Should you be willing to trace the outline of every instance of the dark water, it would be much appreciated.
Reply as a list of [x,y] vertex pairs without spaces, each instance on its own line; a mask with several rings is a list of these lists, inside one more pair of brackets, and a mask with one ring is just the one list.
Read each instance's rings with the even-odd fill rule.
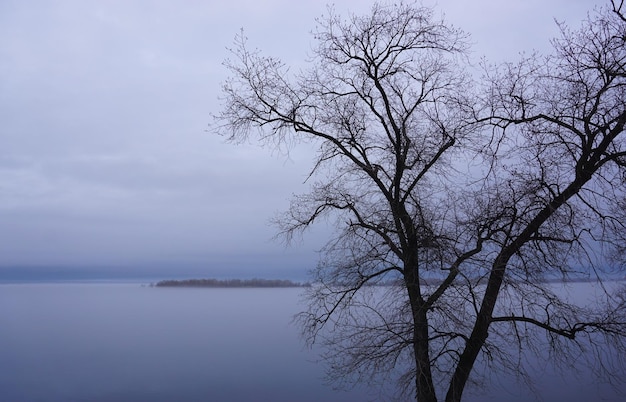
[[[137,284],[0,284],[0,401],[331,401],[363,401],[381,398],[363,386],[348,392],[335,391],[322,383],[323,367],[315,362],[316,353],[303,348],[295,327],[290,324],[292,315],[298,311],[299,289],[210,289],[141,287]],[[592,401],[596,400],[623,401],[625,397],[595,386],[592,382],[571,384],[565,379],[546,379],[540,388],[544,400]],[[513,387],[504,379],[489,394],[469,397],[471,401],[534,400],[522,387]]]

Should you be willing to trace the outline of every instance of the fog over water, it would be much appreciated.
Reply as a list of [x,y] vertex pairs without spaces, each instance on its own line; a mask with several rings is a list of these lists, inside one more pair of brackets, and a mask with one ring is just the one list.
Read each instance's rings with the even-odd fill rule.
[[[303,307],[298,304],[300,288],[278,289],[153,288],[132,284],[30,284],[0,284],[0,400],[5,401],[242,401],[351,401],[386,400],[383,396],[362,386],[346,392],[334,391],[323,383],[323,366],[314,362],[317,354],[304,348],[295,326],[291,324],[292,316]],[[582,381],[556,377],[546,370],[537,387],[544,400],[589,401],[593,400],[622,401],[624,396],[590,379]],[[494,376],[488,393],[468,395],[467,401],[526,401],[534,398],[525,387],[512,385],[511,379]]]

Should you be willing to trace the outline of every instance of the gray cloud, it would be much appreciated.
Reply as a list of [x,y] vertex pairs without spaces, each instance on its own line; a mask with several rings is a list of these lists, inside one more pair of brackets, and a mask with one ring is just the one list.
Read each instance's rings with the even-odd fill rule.
[[[309,268],[316,264],[313,250],[322,244],[326,229],[315,230],[299,249],[285,251],[280,244],[269,242],[275,230],[266,223],[278,211],[285,209],[292,193],[302,192],[309,163],[307,146],[295,149],[289,158],[249,144],[237,146],[226,144],[207,129],[211,113],[217,111],[220,84],[226,73],[220,63],[229,55],[226,49],[242,26],[252,45],[285,59],[288,64],[301,64],[309,52],[315,17],[325,12],[326,1],[295,2],[286,0],[179,1],[90,1],[74,0],[25,2],[6,0],[0,3],[0,248],[0,265],[185,265],[214,267],[228,261],[253,269],[252,265]],[[438,4],[449,20],[474,34],[475,54],[493,57],[514,57],[518,51],[547,46],[548,37],[557,33],[551,18],[558,16],[576,23],[592,5],[588,1],[518,2],[446,0]],[[370,5],[360,0],[335,1],[337,10],[366,11]]]

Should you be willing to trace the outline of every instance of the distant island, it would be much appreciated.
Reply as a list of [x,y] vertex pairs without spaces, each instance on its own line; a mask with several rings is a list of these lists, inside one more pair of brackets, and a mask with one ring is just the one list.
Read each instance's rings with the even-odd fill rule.
[[[158,282],[149,284],[150,287],[195,287],[218,288],[282,288],[309,287],[312,285],[307,282],[303,283],[277,279],[261,279],[257,278],[251,279],[227,279],[223,280],[212,278],[208,279],[163,280]],[[589,278],[545,278],[540,282],[547,283],[577,283],[596,282],[596,280]],[[398,279],[395,280],[383,281],[371,283],[367,283],[363,286],[398,286]],[[436,286],[441,283],[441,279],[435,278],[424,279],[425,283],[430,286]],[[616,281],[624,281],[625,279],[615,278]],[[485,282],[482,278],[478,282]]]
[[288,280],[266,279],[228,279],[224,280],[212,279],[197,279],[175,280],[166,280],[160,281],[150,285],[156,287],[202,287],[225,288],[279,288],[302,287],[311,286],[307,283],[299,283]]

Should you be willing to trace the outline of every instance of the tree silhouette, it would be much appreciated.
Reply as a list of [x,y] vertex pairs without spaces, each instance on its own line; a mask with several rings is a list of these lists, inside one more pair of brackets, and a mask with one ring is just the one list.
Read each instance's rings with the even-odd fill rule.
[[[553,42],[555,54],[497,66],[484,65],[485,79],[476,85],[465,69],[466,34],[433,17],[433,10],[403,3],[396,5],[374,5],[370,14],[343,19],[331,10],[319,20],[311,69],[293,75],[281,61],[248,49],[243,34],[237,37],[232,59],[225,63],[233,76],[223,84],[224,107],[217,117],[217,131],[235,143],[254,135],[273,146],[305,141],[317,150],[311,176],[315,180],[309,193],[295,196],[288,211],[276,222],[288,240],[324,216],[335,221],[336,233],[327,244],[308,290],[309,309],[299,317],[308,341],[325,343],[330,376],[338,381],[367,380],[399,371],[400,390],[413,392],[418,401],[435,401],[444,394],[447,401],[459,401],[470,378],[478,381],[477,362],[525,375],[519,357],[528,346],[542,354],[539,344],[548,346],[558,361],[580,356],[576,349],[607,344],[622,353],[626,326],[624,290],[609,282],[592,305],[566,298],[553,280],[585,278],[601,281],[622,268],[626,233],[626,146],[623,133],[626,122],[626,26],[620,4],[596,11],[577,32],[561,25],[562,37]],[[598,354],[591,356],[600,375],[607,375],[607,361],[594,360]],[[385,287],[366,286],[385,282]],[[611,372],[617,379],[624,372]]]

